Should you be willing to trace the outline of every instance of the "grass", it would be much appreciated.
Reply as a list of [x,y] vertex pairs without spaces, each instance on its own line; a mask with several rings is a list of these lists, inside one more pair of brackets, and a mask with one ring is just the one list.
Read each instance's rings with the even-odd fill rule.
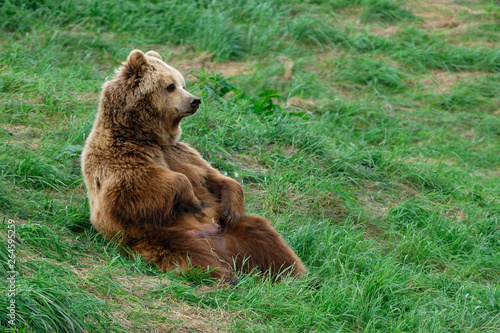
[[399,6],[391,1],[379,0],[374,0],[372,1],[366,1],[366,6],[363,10],[361,14],[361,20],[365,22],[380,22],[393,23],[403,21],[411,21],[416,19],[416,16],[409,11]]
[[[500,330],[500,133],[499,106],[500,70],[499,27],[500,7],[496,1],[406,1],[196,1],[68,1],[5,1],[0,4],[0,249],[2,279],[9,276],[7,238],[8,219],[16,224],[17,320],[13,327],[7,321],[7,285],[0,284],[0,327],[14,332],[165,332],[222,331],[241,332],[496,332]],[[204,272],[166,273],[108,243],[91,226],[78,158],[92,125],[101,86],[133,48],[156,50],[189,78],[188,87],[203,100],[201,111],[183,123],[183,139],[196,147],[213,166],[244,184],[248,211],[268,217],[309,268],[310,274],[301,281],[287,280],[275,285],[254,275],[241,275],[237,287],[219,289]],[[320,290],[309,288],[316,276],[324,280]]]

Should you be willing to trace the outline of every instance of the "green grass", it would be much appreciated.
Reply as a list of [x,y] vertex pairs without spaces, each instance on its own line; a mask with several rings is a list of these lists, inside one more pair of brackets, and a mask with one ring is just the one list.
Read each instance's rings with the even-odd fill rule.
[[[7,220],[15,219],[17,238],[16,326],[7,323],[7,285],[0,283],[0,330],[31,332],[152,332],[157,331],[310,332],[498,332],[500,328],[500,94],[500,7],[496,1],[450,1],[440,6],[431,1],[195,1],[13,1],[0,2],[0,164],[0,277],[8,277]],[[133,48],[157,50],[171,64],[182,69],[186,76],[194,69],[187,86],[204,101],[199,112],[183,122],[183,140],[195,146],[213,166],[244,184],[248,211],[269,218],[311,271],[302,281],[286,279],[277,285],[254,275],[241,275],[237,287],[219,288],[202,272],[168,274],[105,241],[91,226],[78,157],[92,126],[101,86]],[[323,280],[321,289],[309,288],[317,276]]]
[[372,0],[370,1],[366,1],[366,6],[363,10],[361,16],[361,20],[365,22],[380,22],[393,23],[403,21],[412,21],[416,19],[416,16],[409,11],[399,6],[391,1],[383,0]]

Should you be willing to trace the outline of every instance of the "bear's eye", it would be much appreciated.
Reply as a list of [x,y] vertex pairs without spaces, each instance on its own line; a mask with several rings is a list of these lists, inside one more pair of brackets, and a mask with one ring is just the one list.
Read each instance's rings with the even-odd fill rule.
[[175,90],[175,86],[174,84],[170,84],[167,88],[168,93],[169,92],[173,92]]

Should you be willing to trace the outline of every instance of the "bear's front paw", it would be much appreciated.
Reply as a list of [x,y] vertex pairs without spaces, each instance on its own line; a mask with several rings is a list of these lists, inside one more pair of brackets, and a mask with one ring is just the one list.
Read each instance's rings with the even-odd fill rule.
[[203,210],[203,206],[201,202],[199,203],[189,203],[181,202],[177,204],[177,209],[182,213],[191,213],[195,214],[200,212]]
[[245,204],[243,192],[241,185],[232,179],[226,178],[225,186],[222,187],[221,192],[221,204],[224,216],[221,219],[222,224],[226,224],[235,222],[242,218],[245,214]]
[[241,218],[243,214],[238,213],[237,211],[232,209],[228,206],[224,206],[223,208],[224,214],[224,221],[226,224],[230,223],[235,222]]

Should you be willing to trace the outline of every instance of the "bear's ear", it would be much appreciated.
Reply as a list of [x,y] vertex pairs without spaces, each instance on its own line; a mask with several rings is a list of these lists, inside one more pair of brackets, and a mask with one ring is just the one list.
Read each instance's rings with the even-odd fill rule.
[[132,70],[132,71],[137,72],[142,72],[145,67],[150,65],[145,55],[142,51],[138,50],[132,50],[127,59],[127,63]]
[[158,53],[154,51],[151,50],[147,52],[146,55],[157,58],[161,60],[163,60],[159,53]]

